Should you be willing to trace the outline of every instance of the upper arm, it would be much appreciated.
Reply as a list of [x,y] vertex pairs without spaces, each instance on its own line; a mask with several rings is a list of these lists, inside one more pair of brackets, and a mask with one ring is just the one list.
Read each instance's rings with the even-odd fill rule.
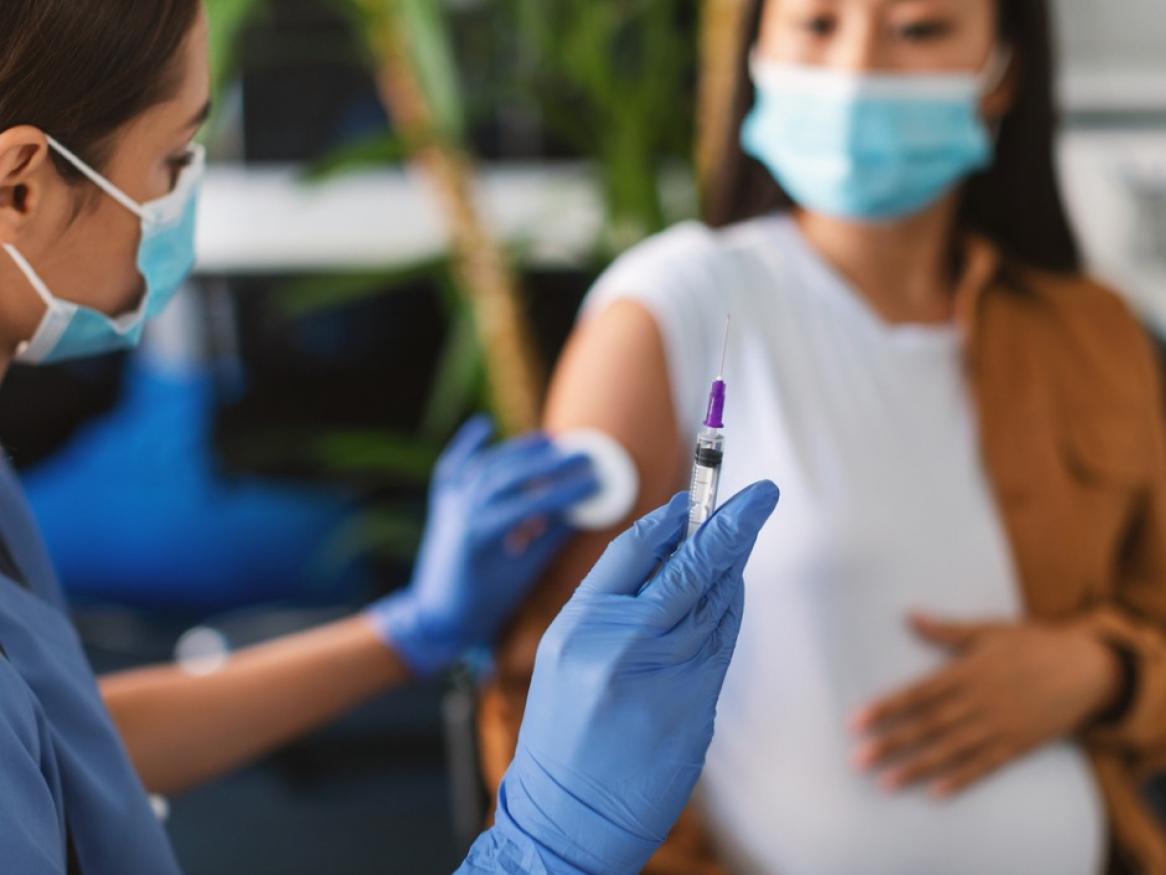
[[639,303],[621,298],[580,323],[553,377],[544,424],[553,435],[581,428],[599,429],[617,440],[629,452],[640,474],[640,491],[633,514],[608,531],[580,534],[561,554],[533,596],[528,600],[499,653],[499,669],[511,676],[529,676],[540,636],[612,539],[635,518],[664,503],[684,485],[683,454],[669,378],[664,343],[653,316]]
[[667,500],[675,491],[678,475],[682,475],[682,453],[663,340],[653,316],[643,305],[631,300],[617,300],[580,325],[561,360],[553,381],[545,416],[545,426],[551,433],[561,433],[580,428],[593,428],[607,433],[627,449],[641,476],[640,509],[652,509]]
[[34,704],[23,682],[6,659],[0,656],[0,855],[4,870],[30,875],[64,875],[66,868],[63,836],[56,802],[41,765],[42,745],[45,741]]

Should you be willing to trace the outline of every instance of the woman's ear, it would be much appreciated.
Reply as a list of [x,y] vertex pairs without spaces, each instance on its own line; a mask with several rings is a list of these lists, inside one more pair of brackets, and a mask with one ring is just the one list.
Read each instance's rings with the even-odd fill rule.
[[981,111],[984,118],[997,125],[1002,122],[1015,105],[1019,93],[1022,69],[1022,57],[1009,47],[998,49],[997,59],[993,63],[998,65],[990,79],[996,81],[985,94],[981,103]]
[[49,146],[44,133],[30,126],[21,126],[0,132],[0,243],[16,243],[21,233],[40,206],[43,192],[42,172],[49,157]]

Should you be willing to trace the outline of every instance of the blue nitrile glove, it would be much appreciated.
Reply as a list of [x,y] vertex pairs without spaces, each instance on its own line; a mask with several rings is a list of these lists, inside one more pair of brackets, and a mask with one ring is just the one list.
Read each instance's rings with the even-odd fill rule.
[[572,533],[562,516],[569,507],[591,495],[598,486],[589,461],[582,455],[565,455],[543,434],[534,434],[487,449],[493,428],[486,418],[475,418],[462,429],[438,464],[431,489],[427,528],[410,587],[372,606],[368,615],[384,641],[398,652],[416,673],[427,676],[443,669],[473,647],[492,644],[494,637]]
[[500,787],[495,827],[477,840],[460,872],[464,875],[501,872],[540,875],[616,875],[639,872],[668,835],[693,792],[713,736],[716,705],[739,632],[744,603],[743,572],[759,532],[775,508],[780,494],[772,483],[752,485],[725,506],[670,558],[687,526],[687,495],[679,496],[616,539],[551,626],[540,645],[516,756]]

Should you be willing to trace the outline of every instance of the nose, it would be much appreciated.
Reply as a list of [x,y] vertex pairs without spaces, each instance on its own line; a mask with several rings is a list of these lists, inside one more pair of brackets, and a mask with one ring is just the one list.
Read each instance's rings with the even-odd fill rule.
[[881,56],[879,33],[879,24],[873,15],[851,16],[840,28],[830,48],[829,59],[830,66],[836,69],[856,73],[866,73],[879,70],[884,60]]

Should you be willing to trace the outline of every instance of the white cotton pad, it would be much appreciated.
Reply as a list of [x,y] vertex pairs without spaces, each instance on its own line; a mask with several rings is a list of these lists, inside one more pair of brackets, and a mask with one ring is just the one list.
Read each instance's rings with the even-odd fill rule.
[[595,430],[579,430],[556,437],[554,442],[562,452],[570,454],[580,453],[590,457],[599,483],[599,489],[594,495],[571,508],[567,514],[567,521],[575,528],[586,531],[596,531],[608,529],[624,521],[633,510],[639,494],[639,478],[638,471],[631,457],[621,444],[605,433]]

